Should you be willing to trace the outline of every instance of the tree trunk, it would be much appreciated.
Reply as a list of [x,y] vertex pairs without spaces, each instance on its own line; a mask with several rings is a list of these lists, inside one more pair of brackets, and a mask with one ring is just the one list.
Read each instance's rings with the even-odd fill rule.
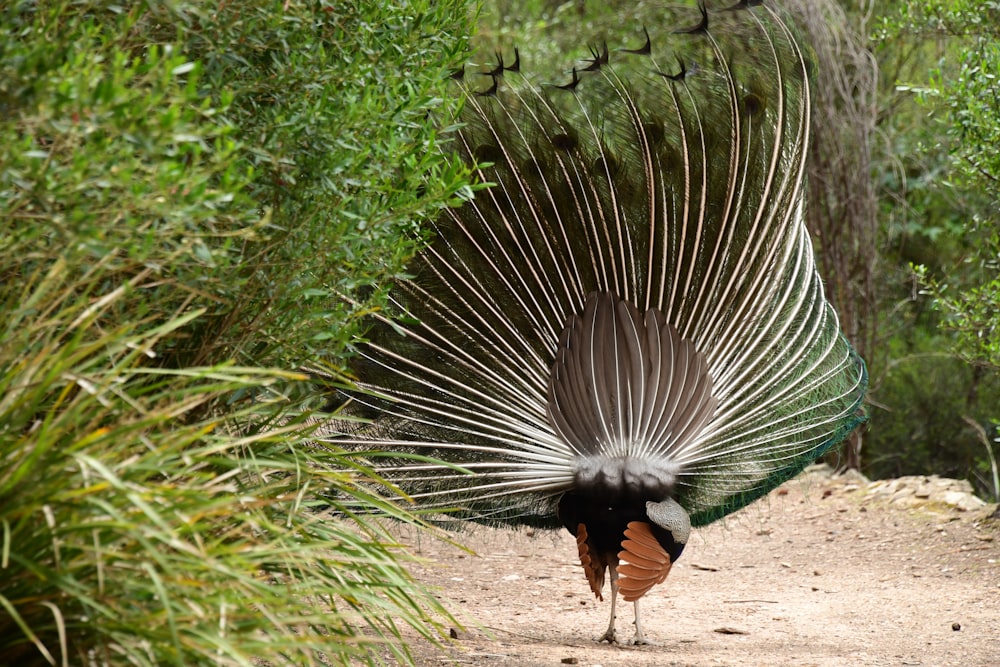
[[[863,358],[869,360],[876,350],[875,339],[878,325],[877,292],[875,273],[878,260],[877,235],[877,202],[872,175],[871,145],[877,122],[876,93],[878,70],[874,56],[867,47],[868,20],[863,16],[849,19],[838,4],[830,0],[793,0],[790,7],[814,52],[816,74],[813,81],[812,138],[809,154],[807,224],[817,245],[817,267],[824,280],[828,297],[839,314],[842,331]],[[861,467],[862,433],[856,430],[845,443],[846,467],[856,469]]]

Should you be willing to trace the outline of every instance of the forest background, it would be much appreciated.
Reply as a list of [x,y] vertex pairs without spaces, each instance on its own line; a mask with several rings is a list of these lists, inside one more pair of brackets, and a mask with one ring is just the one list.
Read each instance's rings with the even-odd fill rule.
[[[354,456],[310,448],[311,410],[323,407],[325,391],[343,381],[351,342],[419,246],[428,221],[474,194],[468,169],[447,152],[447,136],[459,97],[448,75],[461,65],[490,68],[494,51],[531,43],[535,60],[564,63],[581,56],[644,3],[502,0],[481,9],[461,0],[386,3],[264,2],[55,2],[5,2],[0,15],[0,575],[0,664],[375,664],[388,646],[405,663],[402,624],[433,639],[451,617],[406,571],[407,555],[381,527],[354,514],[357,502],[434,532],[410,506],[370,495],[370,472]],[[869,421],[831,462],[876,478],[928,473],[967,479],[989,501],[1000,495],[996,459],[1000,394],[1000,3],[987,1],[809,2],[787,2],[817,60],[815,143],[810,166],[810,219],[822,272],[847,334],[869,363]]]

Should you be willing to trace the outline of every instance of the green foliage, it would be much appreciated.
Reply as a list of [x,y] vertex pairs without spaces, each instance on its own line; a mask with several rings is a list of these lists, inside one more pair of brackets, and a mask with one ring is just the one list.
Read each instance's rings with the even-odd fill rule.
[[[271,212],[267,240],[241,251],[253,261],[239,277],[239,299],[230,299],[230,308],[219,312],[201,341],[219,337],[228,357],[251,346],[254,360],[288,364],[304,356],[336,359],[357,330],[360,316],[377,307],[383,295],[379,288],[401,274],[419,238],[420,223],[435,217],[441,208],[468,194],[465,166],[440,150],[455,101],[447,86],[447,76],[468,47],[465,38],[443,27],[465,20],[465,0],[439,2],[315,4],[292,11],[275,11],[272,3],[227,3],[210,16],[184,14],[191,27],[187,55],[204,63],[205,92],[226,91],[233,101],[225,119],[239,127],[241,141],[248,145],[244,157],[256,175],[249,190],[258,204]],[[239,336],[240,322],[257,322],[267,308],[267,323],[249,340]]]
[[[318,456],[302,446],[310,430],[299,423],[261,429],[260,411],[248,403],[232,410],[226,420],[186,418],[199,408],[251,387],[259,392],[291,378],[289,374],[231,367],[193,368],[171,371],[149,367],[145,360],[200,313],[159,323],[125,321],[114,328],[99,324],[116,311],[126,310],[134,284],[126,284],[96,299],[79,299],[80,286],[63,262],[55,262],[47,273],[30,276],[19,291],[23,304],[7,302],[10,319],[0,354],[0,443],[4,456],[0,472],[3,583],[0,589],[0,653],[12,664],[252,665],[263,659],[273,664],[346,664],[353,660],[370,661],[397,632],[396,619],[429,634],[446,612],[412,582],[401,564],[407,557],[376,524],[337,517],[339,508],[311,500],[310,489],[326,489],[412,522],[401,510],[367,495],[360,483],[369,475],[348,457]],[[99,264],[87,276],[95,279],[109,275]],[[349,473],[320,472],[334,466]],[[390,645],[403,660],[403,649]]]
[[921,27],[947,37],[952,48],[933,73],[923,97],[926,106],[938,105],[945,111],[938,116],[944,123],[945,133],[950,139],[951,170],[943,175],[944,185],[953,190],[967,193],[966,199],[976,203],[961,226],[967,252],[937,266],[917,261],[918,275],[945,315],[944,325],[957,334],[956,350],[972,363],[983,364],[1000,370],[1000,261],[1000,236],[997,231],[1000,218],[1000,156],[996,148],[1000,143],[1000,38],[1000,3],[962,0],[908,2],[900,22],[907,28]]
[[[1000,153],[995,148],[1000,145],[1000,80],[996,74],[1000,69],[1000,27],[996,22],[981,26],[983,7],[977,10],[955,9],[950,19],[969,29],[978,29],[977,33],[968,39],[968,46],[961,54],[957,74],[952,78],[943,75],[936,82],[937,92],[948,107],[952,134],[956,142],[953,153],[956,169],[955,186],[976,192],[987,202],[965,229],[975,245],[973,252],[962,261],[968,266],[965,279],[937,278],[922,270],[919,275],[946,315],[945,325],[957,334],[956,350],[972,363],[983,364],[1000,372],[1000,232],[996,231],[1000,223]],[[1000,4],[992,3],[992,16],[1000,22]]]
[[981,235],[984,237],[979,262],[981,269],[979,284],[959,283],[958,290],[952,291],[947,283],[932,276],[925,266],[916,266],[914,270],[925,287],[934,297],[936,306],[945,312],[944,325],[956,335],[954,347],[969,363],[990,367],[996,372],[1000,371],[1000,234],[994,229]]
[[981,425],[994,418],[1000,401],[995,370],[1000,290],[998,283],[997,205],[1000,200],[995,144],[1000,136],[1000,91],[996,86],[999,4],[956,0],[909,0],[886,7],[879,53],[887,88],[883,127],[889,158],[882,173],[886,283],[897,287],[886,292],[884,339],[890,358],[872,370],[878,386],[869,442],[869,473],[879,476],[907,473],[936,473],[968,478],[992,495],[990,454],[966,417]]
[[[123,275],[134,275],[150,248],[173,252],[146,293],[148,311],[166,314],[183,304],[207,309],[194,334],[176,343],[162,363],[179,366],[232,359],[290,366],[317,355],[335,361],[357,329],[358,316],[378,306],[379,291],[359,290],[383,285],[401,273],[419,238],[419,223],[468,193],[463,166],[440,150],[444,129],[433,121],[450,119],[455,101],[446,103],[446,73],[465,48],[465,39],[441,26],[464,22],[464,1],[393,7],[307,4],[278,9],[271,3],[136,5],[124,16],[116,7],[82,9],[69,3],[38,12],[28,3],[5,11],[6,51],[0,72],[5,117],[21,116],[20,127],[8,134],[12,161],[4,171],[3,190],[18,221],[35,221],[39,243],[59,242],[78,235],[80,257],[99,258],[113,252]],[[47,41],[18,44],[19,35]],[[165,188],[182,179],[183,187]]]
[[380,527],[353,513],[358,506],[416,523],[408,512],[365,491],[374,474],[349,455],[310,447],[311,426],[295,396],[307,393],[304,374],[266,369],[317,365],[339,369],[364,312],[380,307],[382,286],[399,274],[419,241],[419,224],[468,191],[465,170],[440,149],[453,103],[446,103],[446,74],[464,49],[467,18],[464,2],[358,3],[78,3],[10,3],[0,8],[0,391],[0,652],[7,664],[251,665],[376,663],[386,651],[405,662],[400,623],[433,638],[447,613],[405,573],[406,555]]
[[1000,404],[1000,376],[968,364],[943,348],[941,335],[933,328],[912,321],[907,333],[898,335],[891,341],[888,355],[892,360],[883,372],[868,438],[869,447],[864,452],[866,473],[875,478],[893,477],[909,474],[936,474],[958,478],[967,478],[991,498],[993,492],[988,455],[977,432],[966,423],[965,416],[985,425],[995,413],[996,405]]

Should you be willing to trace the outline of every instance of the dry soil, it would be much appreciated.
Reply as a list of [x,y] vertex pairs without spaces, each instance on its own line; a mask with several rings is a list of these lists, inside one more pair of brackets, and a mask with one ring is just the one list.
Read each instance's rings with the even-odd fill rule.
[[[564,532],[475,529],[457,536],[476,555],[410,534],[399,536],[428,561],[416,571],[419,579],[437,588],[445,605],[465,623],[443,649],[413,637],[412,649],[418,665],[649,667],[659,666],[851,666],[1000,667],[1000,520],[989,518],[996,506],[982,506],[952,481],[918,478],[872,483],[815,469],[748,508],[695,534],[666,581],[640,602],[644,631],[653,644],[644,646],[598,644],[594,639],[605,630],[610,606],[593,598],[578,563],[573,537]],[[619,604],[618,635],[626,641],[634,634],[632,604]]]

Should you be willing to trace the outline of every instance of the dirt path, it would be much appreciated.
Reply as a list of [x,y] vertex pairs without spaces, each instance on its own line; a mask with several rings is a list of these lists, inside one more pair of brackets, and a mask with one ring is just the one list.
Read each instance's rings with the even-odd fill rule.
[[[757,504],[709,528],[698,530],[668,579],[642,600],[643,627],[653,646],[607,646],[593,641],[606,627],[610,604],[593,599],[577,562],[574,540],[566,533],[477,529],[460,537],[478,556],[425,540],[413,547],[430,562],[418,571],[419,578],[438,588],[448,608],[463,617],[466,627],[444,651],[414,639],[413,649],[419,665],[536,666],[666,667],[671,666],[909,666],[1000,667],[1000,521],[987,519],[992,507],[962,511],[944,501],[956,501],[946,488],[916,480],[869,484],[817,470],[784,486]],[[619,606],[618,635],[629,640],[633,633],[631,603]]]

